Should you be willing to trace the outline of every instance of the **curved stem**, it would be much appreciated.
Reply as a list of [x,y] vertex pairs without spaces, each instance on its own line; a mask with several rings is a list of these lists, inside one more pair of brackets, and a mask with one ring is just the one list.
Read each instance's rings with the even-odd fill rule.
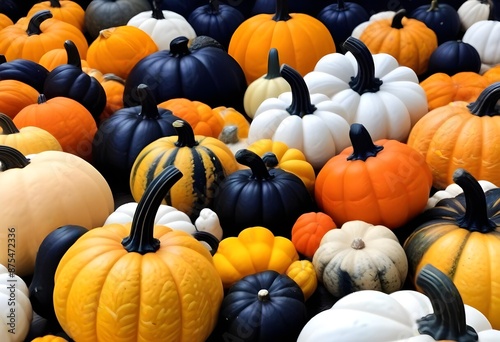
[[219,9],[220,5],[218,0],[209,0],[210,12],[212,14],[217,14],[219,13]]
[[47,100],[46,96],[42,93],[38,95],[37,104],[42,104],[47,102]]
[[139,84],[136,89],[136,94],[140,101],[141,106],[141,110],[139,115],[147,119],[156,119],[160,116],[159,112],[158,107],[153,94],[149,87],[145,84]]
[[468,230],[486,233],[496,230],[496,224],[488,218],[488,213],[485,193],[476,179],[468,172],[463,169],[457,169],[453,175],[453,181],[463,189],[465,200],[465,214],[456,220],[459,226]]
[[61,5],[59,0],[50,0],[50,7],[53,8],[61,8]]
[[279,165],[279,161],[276,155],[272,152],[266,152],[262,157],[262,159],[267,168],[274,168],[278,166]]
[[188,38],[184,36],[180,36],[175,38],[171,41],[169,48],[170,48],[170,54],[176,56],[184,56],[190,54],[190,51],[188,46],[189,42]]
[[250,168],[252,173],[253,178],[258,180],[273,179],[272,175],[270,175],[268,170],[261,157],[260,157],[255,153],[247,149],[241,149],[236,152],[235,157],[237,162]]
[[5,171],[9,169],[18,168],[23,168],[29,164],[30,162],[21,152],[14,148],[9,146],[0,145],[0,163],[2,167],[1,171]]
[[375,92],[379,91],[380,87],[383,83],[379,78],[375,77],[375,67],[372,54],[364,43],[359,39],[352,37],[348,37],[342,46],[348,51],[352,53],[356,60],[358,65],[358,71],[356,76],[351,78],[349,84],[350,88],[361,95],[367,92]]
[[499,115],[498,109],[496,107],[497,103],[500,99],[500,82],[496,82],[487,87],[483,90],[475,101],[467,105],[467,107],[471,113],[471,114],[482,117],[483,116],[494,116]]
[[352,145],[353,149],[353,153],[347,157],[347,160],[359,160],[366,161],[370,157],[375,157],[379,152],[383,150],[383,146],[375,145],[373,142],[369,133],[363,125],[358,123],[353,123],[350,128],[349,135]]
[[2,128],[2,133],[0,134],[8,135],[6,134],[11,134],[20,133],[19,129],[16,126],[11,118],[7,115],[3,113],[0,113],[0,128]]
[[406,18],[407,13],[405,9],[399,9],[395,14],[392,20],[391,26],[392,28],[401,29],[403,28],[402,20],[405,16]]
[[417,321],[418,327],[418,331],[422,334],[426,334],[432,336],[436,341],[441,340],[449,340],[461,342],[471,342],[478,341],[478,336],[475,330],[466,324],[465,308],[462,299],[458,290],[450,278],[431,264],[425,265],[417,276],[416,283],[430,300],[433,308],[433,313],[426,316]]
[[191,235],[199,241],[207,243],[210,247],[211,248],[210,252],[212,256],[216,253],[219,245],[219,240],[212,234],[208,232],[204,231],[197,231],[191,234]]
[[74,42],[70,40],[66,40],[64,43],[64,47],[66,51],[67,55],[67,64],[73,65],[74,66],[82,70],[81,59],[78,49],[74,43]]
[[165,18],[163,12],[161,8],[161,1],[159,0],[153,0],[152,3],[153,8],[152,11],[152,18],[158,20],[166,19]]
[[275,0],[276,2],[276,8],[274,16],[273,15],[272,20],[277,21],[286,21],[292,18],[289,14],[288,7],[288,0]]
[[430,6],[427,11],[427,12],[431,12],[439,9],[439,7],[438,0],[432,0]]
[[163,200],[172,187],[183,175],[175,166],[169,165],[159,173],[149,185],[140,200],[134,214],[131,226],[130,235],[122,240],[122,244],[128,252],[136,252],[142,254],[157,251],[160,247],[160,241],[154,237],[154,222],[156,214]]
[[276,48],[271,48],[268,54],[268,58],[267,73],[264,77],[266,79],[272,79],[276,78],[281,77],[280,68],[279,56],[278,51]]
[[119,76],[113,73],[107,73],[103,75],[103,80],[106,81],[115,81],[122,84],[123,85],[125,85],[125,80]]
[[311,102],[309,91],[308,87],[303,78],[297,71],[288,65],[284,64],[281,68],[280,74],[289,84],[291,89],[292,97],[292,101],[289,107],[286,109],[288,113],[302,117],[305,115],[314,113],[316,110],[316,108]]
[[194,131],[190,125],[186,121],[180,120],[176,120],[172,124],[176,131],[178,135],[178,141],[174,144],[178,147],[187,147],[191,148],[198,145],[198,143],[195,139]]
[[28,36],[41,34],[42,32],[40,28],[41,23],[46,20],[53,17],[52,13],[48,10],[41,10],[33,15],[31,19],[29,21],[28,26],[26,32]]
[[337,0],[337,10],[343,11],[346,10],[345,4],[344,0]]

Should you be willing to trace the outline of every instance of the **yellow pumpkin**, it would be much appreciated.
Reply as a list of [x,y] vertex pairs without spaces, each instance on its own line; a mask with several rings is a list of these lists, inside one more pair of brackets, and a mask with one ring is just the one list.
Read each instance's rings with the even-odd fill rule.
[[306,259],[293,261],[288,268],[285,273],[297,283],[302,290],[304,295],[305,300],[309,299],[309,298],[315,291],[317,287],[317,275],[312,262]]

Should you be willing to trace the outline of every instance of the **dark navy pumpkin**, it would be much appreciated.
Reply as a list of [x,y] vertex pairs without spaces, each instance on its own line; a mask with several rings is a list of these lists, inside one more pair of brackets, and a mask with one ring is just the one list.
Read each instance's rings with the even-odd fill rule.
[[131,106],[139,104],[131,92],[140,84],[146,84],[152,91],[157,103],[160,103],[173,98],[185,98],[202,102],[212,107],[223,106],[232,107],[239,111],[243,112],[243,97],[247,86],[244,73],[240,65],[225,50],[209,45],[193,49],[188,46],[189,40],[182,36],[173,39],[170,45],[170,50],[162,50],[149,55],[140,60],[131,71],[126,80],[123,101],[125,106]]
[[207,2],[207,0],[148,0],[151,4],[155,1],[158,1],[160,6],[158,7],[162,10],[166,10],[175,12],[181,15],[187,19],[192,11],[193,11],[198,7],[205,5]]
[[434,31],[438,39],[438,44],[441,44],[447,41],[457,39],[460,32],[460,19],[456,9],[447,3],[438,3],[438,0],[432,0],[430,5],[423,5],[418,7],[410,13],[410,17],[421,21]]
[[300,215],[314,210],[314,202],[302,180],[294,174],[278,168],[268,169],[261,157],[249,150],[241,149],[235,155],[237,162],[249,167],[232,173],[222,182],[214,197],[213,209],[218,215],[225,236],[237,236],[243,229],[253,226],[262,226],[271,230],[273,234],[290,238],[292,226]]
[[24,59],[15,59],[11,61],[7,61],[4,55],[0,55],[0,80],[8,80],[6,79],[16,80],[28,84],[40,93],[44,92],[43,91],[45,80],[49,72],[44,66],[30,60]]
[[439,45],[437,49],[434,50],[430,57],[428,67],[428,73],[431,74],[439,72],[445,73],[451,76],[459,72],[468,71],[479,73],[481,66],[481,60],[478,52],[473,46],[460,40],[451,40]]
[[[331,3],[331,1],[325,0],[288,0],[287,3],[289,13],[304,13],[316,17],[317,15],[323,8]],[[263,13],[274,14],[276,11],[276,1],[266,0],[256,0],[251,12],[252,15]]]
[[1,0],[0,3],[0,13],[2,13],[9,17],[14,23],[20,18],[24,16],[25,14],[22,10],[18,4],[18,2],[29,2],[25,0],[24,1],[14,0]]
[[107,100],[105,90],[97,79],[89,75],[82,70],[81,59],[78,50],[72,41],[67,40],[64,44],[68,57],[68,63],[57,66],[47,74],[44,85],[43,92],[47,99],[61,96],[73,99],[83,105],[92,115],[97,122],[106,105]]

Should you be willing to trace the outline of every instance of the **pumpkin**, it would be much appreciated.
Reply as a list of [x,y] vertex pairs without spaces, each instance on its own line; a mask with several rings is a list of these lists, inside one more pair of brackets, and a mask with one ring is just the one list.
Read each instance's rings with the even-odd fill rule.
[[13,25],[14,23],[6,14],[2,13],[0,13],[0,30],[10,25]]
[[210,253],[197,239],[185,232],[172,230],[166,226],[154,226],[154,217],[162,200],[175,182],[182,178],[182,173],[173,166],[167,166],[148,187],[138,206],[131,224],[111,224],[93,229],[84,235],[71,246],[60,261],[55,274],[54,305],[56,316],[63,329],[73,339],[81,342],[102,340],[115,341],[119,339],[154,341],[162,340],[191,341],[205,341],[215,326],[220,305],[223,298],[223,287]]
[[[47,99],[44,94],[40,94],[37,103],[24,107],[15,117],[13,121],[18,128],[23,128],[29,126],[33,126],[41,128],[52,134],[58,141],[64,151],[78,156],[88,161],[91,161],[92,149],[92,141],[97,130],[97,126],[95,121],[90,112],[81,104],[75,100],[61,96]],[[71,115],[67,112],[70,111]]]
[[[353,220],[359,220],[376,225],[382,225],[392,229],[396,229],[420,213],[425,207],[432,185],[432,173],[424,158],[417,149],[396,140],[383,139],[373,142],[365,127],[360,124],[352,124],[350,131],[352,145],[328,161],[318,174],[315,185],[315,197],[318,207],[332,218],[336,224],[340,225]],[[395,206],[399,207],[397,212],[393,211]]]
[[213,199],[213,209],[217,214],[226,236],[236,236],[244,229],[250,226],[263,226],[269,229],[276,235],[290,237],[293,224],[301,214],[313,210],[314,202],[308,190],[302,180],[292,173],[279,168],[267,168],[262,158],[250,150],[242,149],[237,152],[235,156],[237,162],[249,168],[237,170],[221,181]]
[[250,124],[247,116],[231,107],[219,106],[212,109],[214,116],[219,115],[223,118],[224,126],[233,126],[231,125],[237,126],[238,130],[237,131],[238,137],[243,138],[248,138],[248,132]]
[[244,106],[245,112],[250,119],[253,119],[259,107],[263,101],[269,98],[277,98],[281,93],[288,92],[291,90],[288,82],[281,76],[280,67],[280,63],[277,48],[270,48],[268,56],[267,73],[259,78],[256,79],[249,84],[244,94]]
[[135,15],[125,25],[137,27],[143,31],[154,41],[157,46],[158,50],[168,50],[173,39],[179,36],[184,36],[191,40],[193,38],[197,35],[194,29],[186,19],[181,15],[175,12],[160,9],[160,0],[152,0],[153,9],[148,11],[141,12]]
[[307,312],[302,291],[298,285],[289,276],[269,270],[249,275],[236,282],[228,291],[221,305],[219,318],[223,340],[239,340],[251,342],[294,341],[300,332],[301,328],[307,321]]
[[[402,142],[406,141],[411,128],[428,111],[426,95],[419,83],[416,73],[409,68],[399,65],[396,59],[390,55],[385,53],[372,54],[361,40],[351,37],[344,42],[344,48],[348,51],[344,54],[336,53],[324,56],[315,66],[315,70],[307,74],[304,78],[310,93],[320,93],[329,97],[335,105],[339,106],[346,112],[348,124],[357,123],[363,124],[375,140],[382,139],[395,139]],[[347,141],[344,148],[350,145]]]
[[170,205],[186,213],[193,220],[197,217],[202,209],[211,205],[215,194],[221,181],[237,169],[237,164],[234,156],[227,146],[218,139],[199,135],[195,136],[191,127],[186,121],[178,120],[172,124],[177,131],[177,135],[158,139],[144,147],[136,158],[130,174],[130,187],[133,198],[137,201],[142,197],[145,190],[155,177],[168,165],[175,165],[183,174],[182,179],[174,185],[164,198],[165,204]]
[[0,145],[10,146],[16,149],[24,155],[33,154],[48,150],[62,151],[62,148],[57,139],[51,134],[45,130],[38,127],[32,126],[25,127],[19,130],[10,117],[0,112]]
[[38,2],[31,7],[27,14],[27,17],[31,17],[36,13],[41,10],[50,10],[54,18],[68,23],[73,25],[81,31],[84,32],[84,23],[85,11],[80,4],[74,1],[47,0],[45,1]]
[[5,80],[10,79],[19,81],[28,84],[39,92],[43,92],[43,87],[46,77],[49,72],[45,67],[33,61],[19,58],[8,62],[4,55],[0,55],[0,80]]
[[300,215],[293,225],[291,233],[291,240],[298,252],[305,256],[307,258],[312,260],[314,254],[320,245],[321,240],[326,233],[331,230],[337,228],[335,223],[330,216],[322,212],[309,212]]
[[185,98],[174,98],[157,104],[160,107],[172,111],[173,114],[179,118],[186,121],[192,128],[195,135],[201,135],[209,137],[217,138],[221,132],[224,125],[224,120],[221,115],[212,111],[212,108],[206,104],[202,102],[194,100],[192,101]]
[[495,66],[487,70],[482,76],[488,80],[488,82],[492,83],[500,81],[500,63]]
[[31,86],[23,82],[12,79],[7,79],[3,80],[0,80],[0,112],[7,114],[10,118],[14,118],[20,110],[29,105],[37,103],[37,100],[39,95],[38,91]]
[[[499,226],[497,205],[500,191],[498,187],[484,192],[471,172],[458,167],[453,174],[453,181],[463,189],[463,193],[453,198],[443,199],[434,207],[423,212],[414,223],[413,232],[404,242],[404,248],[408,257],[409,267],[409,276],[412,282],[425,264],[430,263],[450,277],[460,293],[464,303],[473,306],[484,314],[496,330],[500,325],[500,319],[495,313],[499,309],[496,302],[498,287],[495,281],[497,265],[494,256],[498,239]],[[443,254],[443,248],[448,252]]]
[[92,42],[98,37],[101,30],[119,26],[126,25],[131,18],[139,13],[150,10],[151,6],[148,0],[92,0],[88,5],[85,10],[84,22],[86,30]]
[[267,52],[272,48],[276,48],[279,52],[281,62],[289,65],[296,70],[303,76],[314,68],[315,63],[324,55],[335,52],[335,44],[331,34],[323,23],[314,17],[303,13],[288,13],[287,0],[275,0],[276,10],[274,14],[268,14],[264,13],[255,15],[247,19],[236,29],[231,38],[228,48],[228,52],[241,66],[245,74],[247,85],[266,73],[267,69]]
[[269,98],[260,105],[250,125],[248,137],[249,144],[261,139],[270,139],[283,142],[289,147],[299,149],[305,156],[307,161],[317,170],[321,168],[327,160],[349,145],[348,136],[348,129],[349,125],[346,114],[339,106],[334,104],[326,95],[309,93],[308,87],[300,74],[286,63],[281,69],[281,76],[290,84],[291,92],[283,93],[276,98]]
[[38,337],[37,337],[30,341],[33,342],[67,342],[69,341],[64,338],[59,336],[53,335],[46,335]]
[[[428,200],[425,210],[429,209],[437,205],[439,201],[445,198],[452,198],[457,196],[462,193],[463,193],[463,189],[456,183],[451,183],[453,184],[448,185],[445,189],[436,191]],[[497,188],[497,186],[490,182],[485,180],[478,180],[478,184],[480,185],[484,192],[485,192],[491,189]]]
[[48,100],[57,97],[66,97],[75,100],[84,106],[92,115],[97,122],[106,104],[106,94],[100,82],[83,71],[81,61],[80,55],[76,46],[72,41],[68,40],[64,42],[64,48],[66,49],[68,61],[64,64],[55,67],[47,76],[45,80],[43,93]]
[[[3,250],[7,250],[8,234],[14,232],[16,240],[16,253],[14,265],[18,275],[23,276],[32,274],[35,262],[35,258],[38,248],[46,236],[57,227],[68,224],[80,225],[90,229],[101,224],[112,211],[114,206],[114,200],[110,189],[105,180],[93,166],[82,159],[71,154],[59,151],[45,151],[32,155],[28,155],[29,159],[13,148],[6,146],[0,146],[0,160],[4,168],[0,175],[0,185],[3,192],[15,194],[11,191],[15,186],[18,190],[21,183],[25,186],[22,200],[15,200],[14,195],[0,197],[2,212],[0,216],[2,229],[0,238]],[[4,253],[0,258],[0,263],[6,264],[8,254]],[[25,214],[31,211],[29,215]]]
[[491,8],[492,4],[487,0],[466,0],[458,7],[457,12],[460,18],[461,28],[462,32],[466,32],[473,24],[479,21],[486,20],[490,19]]
[[[47,69],[47,70],[52,71],[56,67],[60,65],[68,63],[68,53],[64,47],[63,48],[53,49],[48,51],[40,57],[38,63]],[[82,67],[82,71],[89,67],[86,60],[81,60],[80,63]]]
[[[231,151],[234,154],[241,149],[247,148],[249,144],[247,138],[241,138],[239,132],[239,127],[235,125],[228,125],[224,126],[221,132],[217,138],[227,145],[227,146]],[[244,168],[241,165],[240,168]]]
[[[186,18],[188,18],[190,13],[196,9],[196,8],[205,4],[207,0],[162,0],[160,8],[164,10],[167,10],[175,12],[181,15]],[[155,0],[149,0],[152,4]]]
[[125,83],[124,79],[112,73],[108,73],[104,74],[100,82],[105,92],[106,96],[106,103],[105,107],[103,111],[99,117],[99,123],[107,119],[113,114],[120,109],[124,108],[123,99],[123,94]]
[[477,51],[480,56],[482,62],[480,73],[483,73],[494,66],[500,63],[500,59],[499,55],[500,49],[499,47],[500,43],[500,22],[495,20],[481,20],[470,26],[465,32],[462,38],[463,41],[473,46]]
[[452,76],[460,72],[472,72],[479,73],[481,68],[481,59],[479,54],[473,46],[461,40],[448,40],[437,47],[431,55],[429,60],[428,71],[430,75],[440,72],[442,72]]
[[14,22],[16,21],[23,15],[22,10],[20,4],[16,2],[13,0],[6,0],[1,2],[0,7],[0,12],[5,14],[6,15]]
[[382,53],[386,53],[396,58],[400,65],[409,67],[418,75],[424,74],[427,70],[429,58],[432,53],[437,47],[437,37],[433,30],[420,20],[408,18],[406,10],[401,9],[394,15],[392,19],[380,19],[374,21],[366,27],[359,38],[368,48],[372,54]]
[[85,59],[88,47],[87,41],[82,31],[70,24],[54,18],[49,10],[41,10],[36,13],[24,23],[20,22],[3,29],[0,32],[0,54],[4,54],[8,61],[20,58],[38,62],[43,54],[52,49],[57,48],[63,45],[64,41],[69,40],[73,41],[79,51],[81,56]]
[[249,226],[241,231],[237,236],[230,236],[223,238],[220,242],[217,250],[213,257],[214,265],[221,278],[224,288],[229,288],[244,277],[250,275],[260,272],[271,270],[284,274],[293,261],[300,259],[291,241],[285,237],[273,234],[271,230],[262,226]]
[[[313,16],[317,16],[318,12],[327,5],[329,4],[329,0],[317,0],[310,2],[306,2],[299,0],[288,0],[287,4],[292,12],[300,13],[304,13]],[[253,5],[251,13],[253,15],[263,13],[267,13],[272,14],[275,10],[275,5],[272,1],[262,0],[249,1],[254,4]],[[232,5],[238,5],[236,1],[236,3]]]
[[291,263],[285,272],[285,274],[295,281],[301,289],[304,295],[305,300],[309,299],[315,291],[317,287],[318,282],[316,272],[313,265],[311,261],[305,259],[303,260],[297,260]]
[[500,83],[493,83],[482,91],[476,101],[470,103],[463,101],[455,101],[445,106],[439,107],[431,111],[418,122],[411,131],[408,141],[408,145],[416,150],[424,156],[426,162],[432,170],[433,180],[433,186],[438,190],[443,189],[452,182],[453,173],[456,168],[464,168],[478,179],[486,180],[496,184],[500,184],[500,178],[497,171],[499,156],[496,152],[496,133],[495,129],[498,116],[496,105],[500,97]]
[[64,225],[50,232],[43,240],[39,247],[36,255],[34,272],[29,287],[29,299],[34,311],[40,316],[46,319],[50,322],[56,321],[53,302],[54,276],[58,265],[62,257],[71,246],[82,236],[89,231],[87,228],[77,225]]
[[373,22],[382,19],[392,19],[396,13],[394,10],[389,10],[385,11],[382,11],[374,13],[373,13],[367,21],[361,23],[355,27],[352,31],[351,36],[357,39],[359,39],[361,35],[368,26]]

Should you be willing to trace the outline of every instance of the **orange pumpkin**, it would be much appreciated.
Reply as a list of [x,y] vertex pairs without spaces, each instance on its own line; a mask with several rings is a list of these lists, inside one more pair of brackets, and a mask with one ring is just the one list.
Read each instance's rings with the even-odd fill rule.
[[101,84],[104,80],[104,75],[100,70],[93,68],[91,68],[86,62],[87,66],[83,66],[82,64],[82,71],[98,80]]
[[6,14],[0,13],[0,30],[10,25],[13,25],[14,23]]
[[42,10],[50,10],[54,18],[70,24],[74,26],[83,32],[84,26],[84,22],[85,10],[75,1],[67,1],[52,0],[48,1],[42,1],[34,4],[28,12],[27,17],[31,17],[36,13]]
[[491,85],[491,83],[500,82],[500,64],[497,65],[487,70],[483,75],[483,77],[487,79],[487,80]]
[[[52,71],[56,67],[60,65],[67,64],[68,62],[68,53],[64,47],[50,50],[43,54],[37,64],[44,66],[47,70]],[[88,62],[82,59],[81,62],[82,68],[88,67]]]
[[103,87],[106,94],[106,105],[104,110],[100,117],[100,122],[101,122],[110,116],[116,111],[124,107],[123,99],[123,95],[125,83],[125,80],[118,76],[110,73],[103,75],[102,79],[100,82]]
[[299,253],[312,260],[314,254],[318,248],[323,237],[328,231],[337,227],[335,223],[330,216],[322,212],[309,212],[301,215],[296,221],[292,228],[291,237],[292,242]]
[[241,113],[235,109],[231,107],[220,106],[212,109],[212,110],[216,115],[220,115],[224,121],[224,126],[231,126],[233,125],[237,127],[237,134],[239,139],[243,139],[248,137],[248,133],[250,124],[246,117]]
[[28,105],[37,103],[39,92],[26,83],[16,80],[6,79],[4,80],[0,80],[0,112],[1,112],[7,115],[11,118],[15,117],[19,111]]

